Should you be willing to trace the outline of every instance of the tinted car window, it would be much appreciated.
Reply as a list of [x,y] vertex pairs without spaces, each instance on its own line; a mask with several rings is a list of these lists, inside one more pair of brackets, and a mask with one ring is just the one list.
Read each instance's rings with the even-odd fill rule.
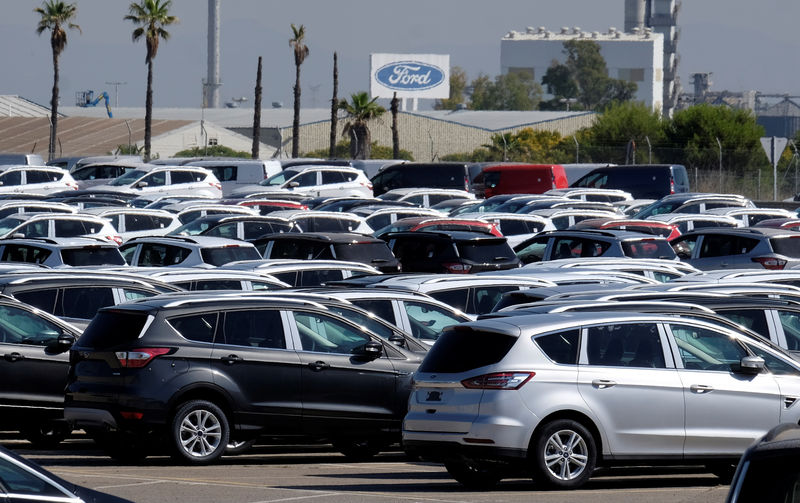
[[716,310],[718,314],[759,334],[768,339],[770,338],[770,333],[767,322],[766,315],[766,311],[762,309],[749,309],[738,308],[727,310]]
[[220,182],[233,181],[237,181],[237,173],[238,167],[234,165],[229,166],[216,166],[208,167]]
[[346,180],[344,175],[342,172],[334,171],[322,171],[322,184],[327,184],[344,183]]
[[360,262],[371,263],[394,261],[395,257],[384,241],[377,242],[367,242],[340,244],[334,246],[337,258],[343,260],[348,260]]
[[97,349],[111,348],[137,339],[147,321],[147,313],[142,312],[115,310],[107,310],[98,312],[76,343],[80,346]]
[[467,308],[469,289],[467,288],[460,288],[462,289],[444,290],[429,293],[430,296],[454,308],[465,312],[469,311]]
[[244,222],[243,224],[244,240],[254,239],[269,233],[277,233],[290,232],[293,227],[289,224],[257,222]]
[[649,239],[651,240],[631,241],[625,241],[621,243],[623,251],[625,256],[633,258],[675,259],[675,253],[667,241]]
[[158,243],[142,243],[138,263],[139,266],[166,266],[178,264],[185,260],[191,253],[191,249],[175,246],[166,245]]
[[523,247],[516,250],[516,254],[524,263],[537,262],[541,261],[544,257],[549,238],[547,237],[540,237],[527,242],[528,244]]
[[393,324],[397,324],[392,304],[392,302],[388,300],[354,299],[350,301],[355,305],[373,314],[378,317],[388,321]]
[[113,293],[110,287],[78,287],[74,288],[66,288],[62,290],[60,301],[55,315],[83,319],[92,319],[100,308],[114,305],[114,300]]
[[769,240],[773,250],[776,253],[784,255],[788,257],[796,258],[800,258],[800,236],[796,237],[789,237],[773,238]]
[[566,237],[568,238],[557,238],[554,242],[552,256],[553,259],[559,259],[579,257],[594,257],[603,255],[611,245],[609,242],[578,238]]
[[432,373],[457,373],[490,365],[501,361],[516,342],[518,338],[510,335],[478,331],[456,327],[443,333],[429,351],[419,368],[419,372]]
[[242,290],[242,285],[241,281],[233,280],[199,280],[192,283],[191,290]]
[[200,252],[204,262],[216,266],[220,266],[234,261],[245,260],[256,260],[261,258],[257,250],[251,247],[232,246],[217,248],[204,248]]
[[575,330],[544,335],[536,337],[533,340],[539,347],[552,361],[562,364],[577,364],[579,341],[579,332],[576,328]]
[[215,332],[217,323],[217,313],[202,313],[194,315],[171,318],[167,320],[172,327],[183,337],[189,340],[209,343],[213,342]]
[[60,175],[55,173],[41,170],[26,170],[26,181],[28,184],[37,183],[46,183],[60,179]]
[[51,255],[51,251],[47,249],[32,246],[11,244],[4,247],[2,256],[0,260],[5,261],[35,263],[42,263]]
[[118,249],[114,247],[86,246],[87,247],[65,249],[61,250],[61,255],[63,263],[70,266],[109,265],[125,265],[126,261],[121,255]]
[[152,216],[140,214],[128,214],[124,216],[125,218],[125,228],[127,232],[144,231],[159,228]]
[[491,312],[493,308],[502,297],[503,293],[519,289],[514,286],[508,285],[506,286],[495,286],[483,287],[477,286],[472,289],[471,308],[468,312],[479,314],[485,314]]
[[38,308],[48,313],[53,314],[55,311],[55,303],[58,290],[54,288],[50,288],[52,289],[18,292],[13,293],[14,297],[25,303]]
[[748,253],[751,250],[758,244],[759,240],[721,234],[706,234],[703,240],[699,255],[700,258],[733,255]]
[[75,237],[91,233],[99,232],[100,225],[78,220],[68,220],[60,219],[54,221],[54,228],[55,236],[60,237]]
[[646,368],[665,368],[665,360],[656,324],[644,323],[636,323],[634,324],[606,325],[589,327],[587,331],[587,353],[589,365],[612,366],[622,366]]
[[411,328],[412,335],[419,339],[426,340],[436,340],[445,327],[467,321],[466,317],[460,318],[450,311],[441,307],[428,303],[412,301],[405,301],[402,304],[406,311]]
[[200,181],[203,177],[199,173],[190,171],[172,171],[170,174],[171,184],[175,184],[192,183],[196,181]]
[[300,272],[301,277],[298,286],[319,286],[329,281],[336,281],[344,278],[343,271],[336,269],[319,269],[317,270],[308,270]]
[[226,312],[224,316],[223,331],[222,335],[226,344],[241,346],[277,349],[286,349],[286,344],[280,312],[276,310],[243,310]]
[[504,240],[500,241],[492,240],[478,240],[480,241],[459,242],[456,244],[459,254],[462,258],[476,262],[490,263],[507,260],[515,260],[516,256],[513,251]]
[[22,184],[21,171],[10,171],[5,173],[0,174],[0,185],[5,186],[16,186]]

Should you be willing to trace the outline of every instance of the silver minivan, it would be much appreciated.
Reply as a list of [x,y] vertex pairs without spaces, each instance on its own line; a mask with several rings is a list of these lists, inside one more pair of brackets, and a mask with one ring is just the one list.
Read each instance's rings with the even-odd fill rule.
[[446,328],[415,374],[408,412],[403,425],[403,445],[410,454],[444,462],[450,475],[467,487],[491,488],[504,477],[526,471],[537,483],[568,489],[584,485],[598,465],[663,462],[705,464],[716,473],[728,472],[749,445],[777,424],[800,421],[800,364],[769,342],[759,342],[717,324],[657,314],[609,313],[584,313],[524,315],[466,323]]

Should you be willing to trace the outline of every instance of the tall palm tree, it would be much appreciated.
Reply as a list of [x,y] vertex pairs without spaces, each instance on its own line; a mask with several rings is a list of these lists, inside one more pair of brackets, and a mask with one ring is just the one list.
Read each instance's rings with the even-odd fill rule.
[[144,36],[147,50],[145,61],[148,67],[147,80],[145,125],[144,156],[146,161],[150,159],[151,151],[152,91],[153,59],[156,57],[160,40],[168,41],[170,34],[163,28],[178,22],[178,18],[169,14],[169,10],[172,0],[140,0],[139,3],[131,3],[129,7],[129,14],[123,18],[132,22],[138,27],[132,33],[132,39],[134,43]]
[[36,30],[39,35],[49,29],[54,73],[51,100],[51,126],[48,153],[48,161],[54,157],[57,135],[57,129],[59,90],[59,57],[67,45],[67,35],[64,27],[81,31],[80,27],[72,22],[76,15],[77,7],[74,3],[68,4],[58,0],[46,0],[41,7],[34,8],[34,12],[41,16]]
[[300,111],[300,98],[301,94],[300,83],[300,67],[309,54],[309,50],[305,43],[305,28],[303,24],[298,27],[291,23],[291,27],[293,34],[293,38],[289,40],[289,45],[293,50],[296,69],[296,79],[294,89],[294,108],[292,150],[292,157],[295,158],[299,156],[299,133]]
[[376,103],[377,97],[370,100],[367,92],[361,92],[351,94],[351,104],[344,100],[339,101],[339,109],[346,112],[348,121],[343,131],[349,135],[351,140],[350,147],[350,151],[352,159],[369,159],[371,156],[371,134],[367,123],[372,119],[379,117],[386,112],[386,109]]

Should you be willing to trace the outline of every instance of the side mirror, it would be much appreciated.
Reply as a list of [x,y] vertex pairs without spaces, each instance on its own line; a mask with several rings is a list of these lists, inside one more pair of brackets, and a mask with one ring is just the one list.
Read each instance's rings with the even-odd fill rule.
[[296,181],[292,181],[287,183],[287,187],[290,188],[295,188],[300,186],[300,183]]
[[406,343],[405,337],[399,334],[395,333],[394,333],[389,337],[389,341],[397,346],[401,347],[405,347]]
[[76,338],[72,333],[62,332],[57,339],[48,345],[46,349],[48,353],[55,354],[63,353],[69,350],[76,340]]
[[357,349],[357,354],[360,356],[371,359],[375,359],[379,358],[382,354],[383,350],[383,345],[379,342],[374,341],[370,341]]
[[738,371],[743,374],[754,375],[761,373],[765,367],[765,361],[763,358],[756,356],[746,356],[741,359]]
[[20,232],[18,232],[11,235],[11,238],[18,239],[20,239],[25,238],[25,234]]
[[147,183],[149,182],[141,181],[136,184],[137,189],[138,188],[143,188],[148,186],[149,184]]

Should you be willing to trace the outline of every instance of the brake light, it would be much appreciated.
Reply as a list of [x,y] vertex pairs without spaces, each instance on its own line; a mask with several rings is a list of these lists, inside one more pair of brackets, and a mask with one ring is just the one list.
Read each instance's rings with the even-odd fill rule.
[[469,191],[469,177],[465,175],[464,178],[464,189],[465,191]]
[[671,175],[670,180],[670,194],[674,194],[675,192],[675,186],[674,179]]
[[774,257],[753,257],[751,260],[754,262],[760,263],[765,269],[772,270],[782,270],[785,268],[787,261],[785,260]]
[[121,367],[128,368],[143,368],[153,359],[159,356],[169,353],[172,350],[169,348],[139,348],[132,351],[120,351],[115,353]]
[[122,245],[123,241],[122,237],[118,235],[108,235],[104,237],[106,238],[105,239],[109,241],[114,242],[118,245]]
[[534,376],[536,372],[499,372],[479,376],[463,380],[461,383],[465,388],[472,389],[516,390],[520,388]]
[[222,190],[221,183],[217,182],[209,182],[209,186],[210,185],[218,189],[218,190]]
[[72,189],[74,190],[78,190],[79,188],[78,184],[75,182],[66,182],[66,185]]
[[444,263],[443,265],[447,270],[450,273],[462,274],[466,274],[470,272],[472,266],[468,264],[456,263]]

